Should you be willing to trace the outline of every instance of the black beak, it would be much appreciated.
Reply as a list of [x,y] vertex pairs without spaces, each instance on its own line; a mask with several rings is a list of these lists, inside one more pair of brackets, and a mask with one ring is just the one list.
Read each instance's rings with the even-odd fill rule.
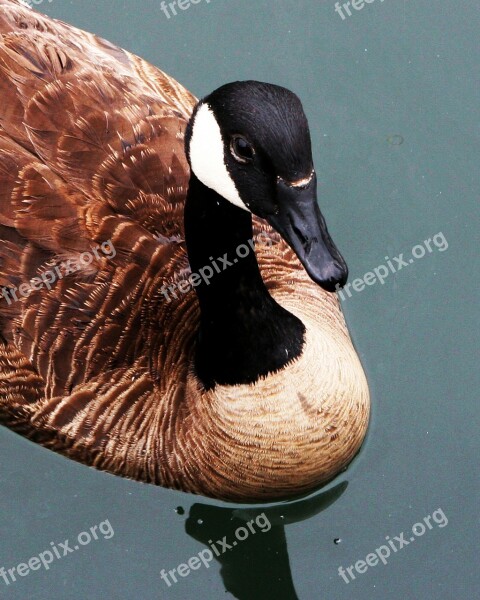
[[317,182],[315,172],[306,185],[301,186],[290,184],[279,178],[277,182],[277,197],[278,213],[266,217],[267,221],[284,239],[294,251],[312,280],[328,291],[334,291],[346,283],[348,275],[346,263],[334,244],[328,232],[324,218],[320,211],[317,201]]

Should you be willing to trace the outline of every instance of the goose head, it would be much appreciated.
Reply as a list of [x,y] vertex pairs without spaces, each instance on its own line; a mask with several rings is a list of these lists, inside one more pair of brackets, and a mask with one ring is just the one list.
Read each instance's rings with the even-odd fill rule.
[[333,291],[344,285],[348,275],[346,263],[331,239],[317,201],[317,180],[312,157],[310,133],[307,120],[300,101],[294,93],[280,86],[253,81],[243,81],[224,85],[200,101],[194,110],[186,131],[186,153],[192,172],[200,182],[218,194],[241,211],[245,211],[264,219],[279,233],[296,254],[311,279],[326,290]]

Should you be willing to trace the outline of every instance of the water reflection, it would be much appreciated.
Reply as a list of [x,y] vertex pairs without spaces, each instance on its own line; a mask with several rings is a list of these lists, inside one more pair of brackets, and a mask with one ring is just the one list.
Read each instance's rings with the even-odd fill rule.
[[[216,550],[212,553],[221,566],[221,574],[226,590],[239,600],[265,600],[265,598],[275,598],[279,600],[298,600],[291,574],[285,531],[285,525],[299,522],[310,518],[326,509],[338,499],[346,490],[348,483],[343,482],[329,490],[305,499],[266,507],[244,508],[227,508],[198,503],[192,505],[186,524],[186,533],[209,549],[215,546]],[[250,532],[244,540],[233,543],[236,539],[235,533],[240,527],[249,532],[248,522],[250,522]],[[257,532],[252,535],[252,528]],[[267,517],[268,521],[262,515]]]

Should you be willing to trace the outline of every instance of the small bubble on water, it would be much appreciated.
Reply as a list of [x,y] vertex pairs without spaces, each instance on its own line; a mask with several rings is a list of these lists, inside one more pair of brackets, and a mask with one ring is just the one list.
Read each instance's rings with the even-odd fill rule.
[[175,509],[175,512],[180,515],[184,515],[185,513],[185,511],[183,507],[180,506]]
[[395,134],[393,135],[389,135],[387,138],[387,142],[391,145],[398,146],[404,143],[404,139],[401,135]]

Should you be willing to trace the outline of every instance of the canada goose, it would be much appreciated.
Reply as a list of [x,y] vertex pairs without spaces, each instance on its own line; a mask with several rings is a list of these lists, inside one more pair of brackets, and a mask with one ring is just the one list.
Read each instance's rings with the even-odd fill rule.
[[[358,451],[368,426],[369,389],[333,290],[347,279],[346,265],[330,237],[316,201],[316,180],[307,121],[298,97],[282,87],[251,81],[226,84],[198,103],[183,87],[153,66],[102,39],[36,13],[14,0],[0,0],[0,335],[0,414],[3,423],[33,440],[74,459],[112,473],[173,488],[229,500],[268,500],[306,492],[337,475]],[[208,280],[197,275],[208,265],[215,272]]]

